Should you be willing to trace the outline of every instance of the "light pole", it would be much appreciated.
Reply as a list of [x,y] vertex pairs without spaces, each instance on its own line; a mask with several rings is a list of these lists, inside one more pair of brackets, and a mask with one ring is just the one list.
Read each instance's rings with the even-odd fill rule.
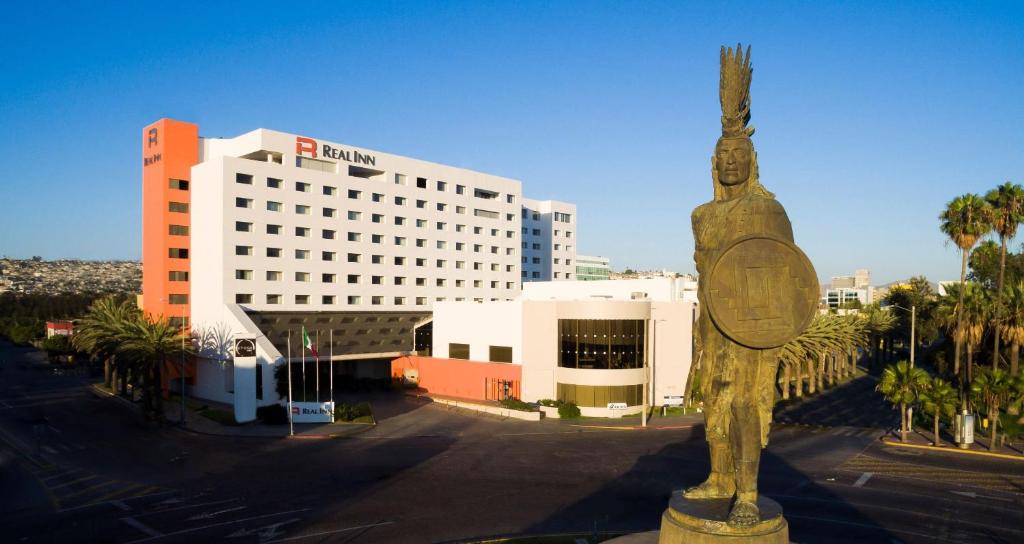
[[911,312],[911,323],[910,346],[910,365],[913,369],[915,362],[915,351],[916,345],[915,339],[916,317],[916,306],[912,304],[910,309],[894,304],[890,304],[890,306]]
[[186,347],[185,343],[186,341],[186,332],[190,330],[186,323],[185,306],[182,304],[181,327],[182,327],[181,334],[182,338],[181,355],[181,381],[180,394],[181,398],[180,423],[182,427],[186,427],[185,385],[185,369],[186,363],[185,359]]

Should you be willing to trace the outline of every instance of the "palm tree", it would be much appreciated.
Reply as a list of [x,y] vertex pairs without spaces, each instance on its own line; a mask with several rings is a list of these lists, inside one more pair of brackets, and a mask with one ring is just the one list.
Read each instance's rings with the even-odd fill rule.
[[939,377],[932,377],[927,386],[918,393],[918,399],[922,404],[924,410],[933,413],[933,445],[937,447],[941,446],[939,428],[940,416],[944,415],[952,421],[959,399],[957,393],[948,382]]
[[1005,318],[1001,323],[999,328],[1002,334],[1011,345],[1010,356],[1010,376],[1018,377],[1019,368],[1018,366],[1021,347],[1024,342],[1024,281],[1014,285],[1006,286],[1006,297]]
[[986,327],[991,321],[992,308],[990,292],[975,282],[969,282],[964,285],[965,289],[960,297],[962,310],[962,340],[966,347],[967,357],[966,366],[967,384],[973,380],[973,355],[977,347],[980,347]]
[[104,375],[105,385],[112,387],[115,381],[119,381],[122,395],[127,393],[126,360],[117,361],[116,356],[121,337],[128,323],[138,318],[139,311],[131,301],[125,300],[118,302],[112,295],[93,301],[87,313],[78,323],[72,341],[76,348],[104,361]]
[[[1008,241],[1016,235],[1017,228],[1024,220],[1024,187],[1008,181],[986,194],[985,199],[993,209],[993,230],[999,236],[1001,245],[1000,258],[1000,266],[996,289],[997,295],[995,305],[995,318],[998,322],[1002,316],[1002,302],[1007,245]],[[994,334],[994,347],[992,357],[992,368],[996,369],[998,365],[1000,337],[1000,329],[997,324]]]
[[1000,407],[1006,405],[1011,400],[1011,394],[1014,385],[1008,375],[1000,369],[991,369],[980,374],[971,384],[971,391],[988,410],[988,417],[991,427],[989,450],[995,449],[998,429],[998,422]]
[[181,327],[162,317],[155,319],[148,316],[141,316],[128,324],[125,334],[121,335],[118,350],[137,364],[142,371],[145,410],[148,417],[155,417],[157,421],[163,421],[164,415],[162,400],[162,369],[172,361],[192,355],[193,350],[190,338],[183,334]]
[[968,193],[950,201],[940,215],[940,229],[960,250],[962,257],[962,266],[960,282],[960,296],[957,307],[957,330],[955,337],[954,373],[959,373],[962,336],[962,330],[963,286],[966,280],[967,263],[970,251],[981,237],[991,230],[992,210],[990,205],[983,199],[976,194]]
[[[866,344],[867,337],[864,319],[854,316],[841,316],[834,314],[823,314],[815,316],[811,323],[800,336],[784,345],[780,352],[780,369],[783,375],[783,398],[789,398],[790,374],[794,368],[797,372],[797,396],[803,396],[802,369],[805,363],[810,370],[808,374],[808,383],[823,383],[824,357],[836,351],[846,352]],[[815,360],[820,362],[815,372]],[[815,389],[808,387],[813,394]]]
[[901,417],[901,425],[900,430],[901,442],[905,442],[909,431],[909,420],[907,412],[907,406],[915,401],[918,393],[928,385],[928,375],[924,370],[910,366],[908,361],[900,361],[884,369],[879,383],[875,389],[882,393],[889,402],[899,406]]

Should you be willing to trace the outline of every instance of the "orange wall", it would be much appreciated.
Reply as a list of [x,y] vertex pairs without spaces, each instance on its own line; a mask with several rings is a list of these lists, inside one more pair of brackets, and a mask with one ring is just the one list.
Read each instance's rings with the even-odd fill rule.
[[[170,201],[188,203],[191,211],[191,167],[198,162],[199,144],[198,125],[169,119],[162,119],[142,129],[143,180],[142,225],[143,230],[142,267],[143,308],[148,315],[171,317],[189,316],[190,305],[169,305],[169,294],[190,294],[190,281],[169,281],[169,270],[189,271],[191,280],[190,259],[172,259],[169,255],[169,248],[190,249],[190,236],[169,235],[170,224],[190,226],[190,214],[169,212]],[[171,178],[189,181],[189,191],[170,189],[169,182]]]
[[419,373],[419,387],[433,394],[478,400],[485,400],[485,382],[487,378],[505,380],[521,381],[521,365],[504,363],[477,362],[473,361],[412,356],[396,358],[391,363],[391,374],[393,378],[401,378],[405,368],[416,368]]

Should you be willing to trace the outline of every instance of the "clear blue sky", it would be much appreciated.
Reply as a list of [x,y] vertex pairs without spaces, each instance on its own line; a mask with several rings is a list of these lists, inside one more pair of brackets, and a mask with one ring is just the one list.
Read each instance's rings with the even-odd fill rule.
[[140,129],[161,116],[197,122],[202,136],[233,136],[262,126],[521,179],[528,197],[576,202],[579,212],[579,252],[611,256],[613,266],[693,271],[690,210],[711,198],[710,155],[720,129],[717,96],[719,46],[740,41],[753,44],[753,120],[763,182],[787,208],[800,244],[823,278],[869,267],[877,283],[923,274],[934,280],[959,277],[959,257],[938,231],[937,215],[947,201],[964,192],[983,192],[1008,179],[1024,184],[1024,10],[1021,3],[778,3],[749,4],[482,2],[138,3],[47,4],[25,2],[6,5],[0,39],[0,255],[137,259],[140,255]]

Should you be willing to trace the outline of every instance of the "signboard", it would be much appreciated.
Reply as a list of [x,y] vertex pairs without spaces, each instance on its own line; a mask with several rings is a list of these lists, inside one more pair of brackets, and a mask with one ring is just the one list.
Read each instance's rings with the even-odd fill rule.
[[627,408],[627,404],[623,402],[616,402],[614,403],[608,403],[607,406],[608,409],[612,409],[623,410]]
[[236,358],[247,357],[256,357],[256,347],[255,340],[246,338],[241,339],[235,339],[234,344],[234,354]]
[[334,402],[292,402],[292,421],[296,423],[333,423],[334,406]]
[[665,395],[663,398],[663,404],[667,406],[683,406],[683,396],[675,396]]

